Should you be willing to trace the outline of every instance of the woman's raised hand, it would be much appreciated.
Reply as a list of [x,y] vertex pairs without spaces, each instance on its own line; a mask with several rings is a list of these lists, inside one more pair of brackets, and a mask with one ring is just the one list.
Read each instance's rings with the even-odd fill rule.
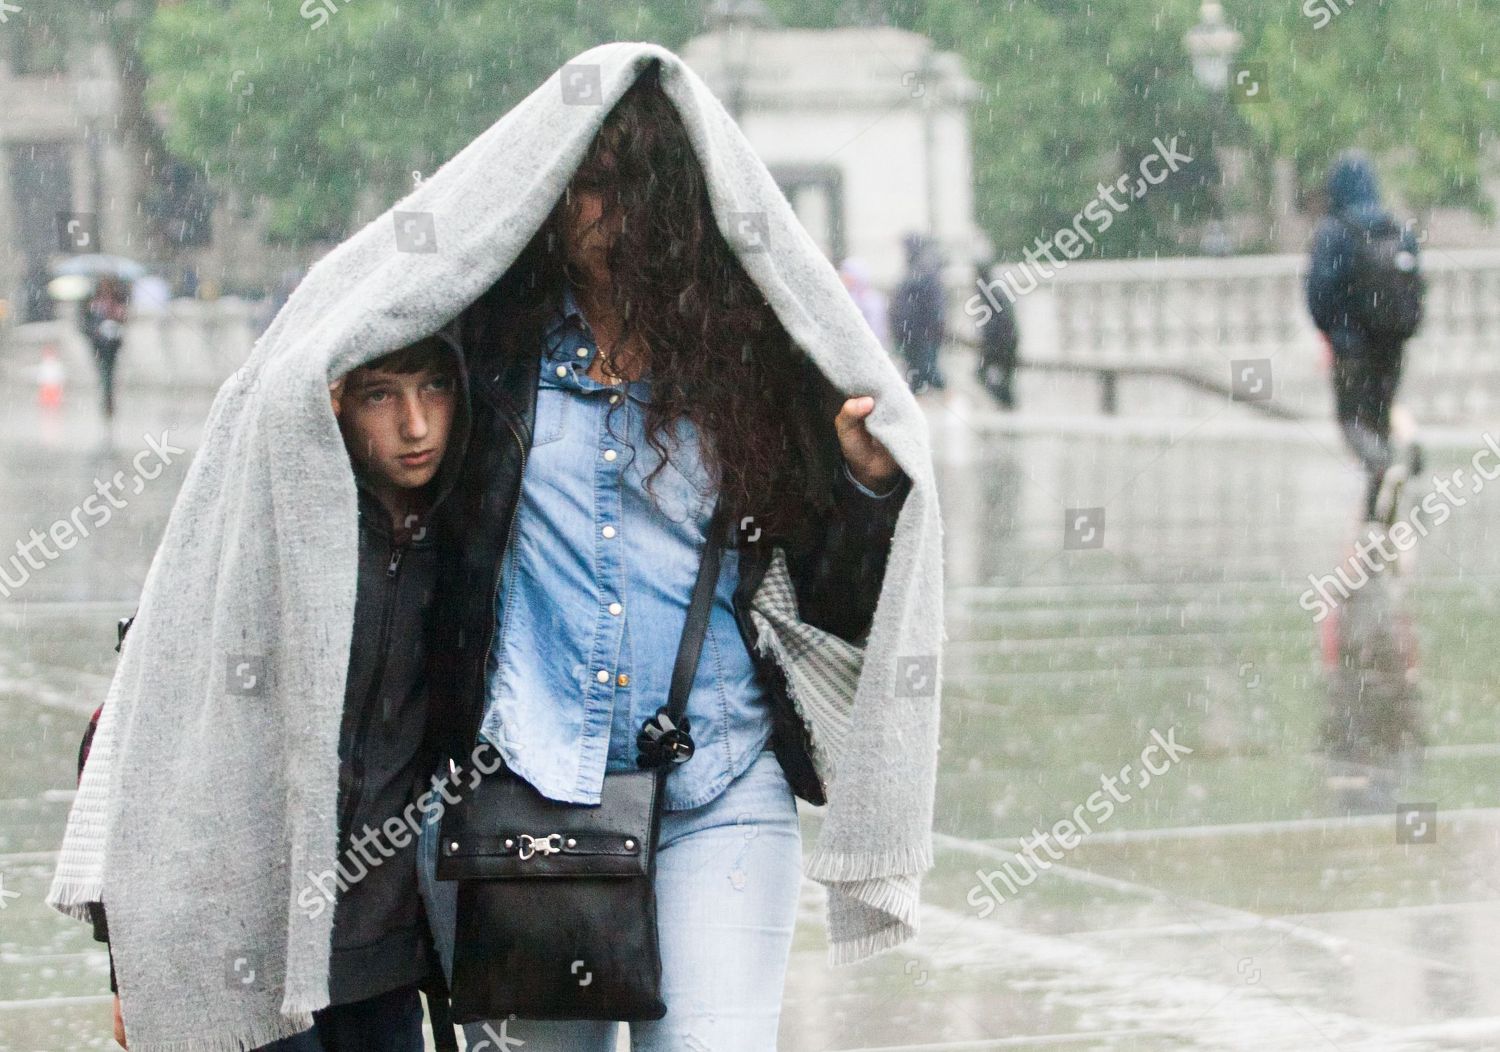
[[852,474],[861,485],[878,492],[887,488],[898,472],[899,467],[884,445],[871,435],[864,420],[875,408],[875,397],[866,395],[848,398],[843,404],[835,420],[835,428],[844,458]]

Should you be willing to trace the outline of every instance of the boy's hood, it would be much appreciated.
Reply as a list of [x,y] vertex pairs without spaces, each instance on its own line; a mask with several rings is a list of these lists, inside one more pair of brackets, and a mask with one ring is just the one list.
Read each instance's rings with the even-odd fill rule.
[[436,334],[454,355],[458,371],[459,391],[447,446],[441,464],[430,485],[433,496],[428,508],[428,516],[448,496],[457,480],[472,431],[472,416],[470,382],[466,356],[459,335],[459,324],[454,322],[437,329]]

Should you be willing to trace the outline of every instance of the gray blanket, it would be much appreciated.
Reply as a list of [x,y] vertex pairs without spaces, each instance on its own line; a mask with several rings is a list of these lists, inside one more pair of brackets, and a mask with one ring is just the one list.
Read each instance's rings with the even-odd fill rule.
[[326,1005],[332,911],[298,908],[309,875],[336,865],[337,743],[355,600],[357,491],[328,397],[329,379],[423,336],[452,319],[503,274],[551,210],[610,107],[653,60],[707,172],[716,222],[792,337],[836,388],[878,400],[868,425],[914,482],[897,524],[886,579],[866,646],[858,649],[799,620],[783,559],[777,558],[753,604],[758,644],[786,667],[794,702],[811,725],[815,762],[829,785],[829,800],[804,872],[827,887],[830,961],[845,965],[896,946],[916,934],[920,876],[930,867],[943,615],[941,528],[925,418],[830,265],[798,221],[762,162],[706,85],[671,52],[650,43],[613,43],[579,54],[399,203],[320,260],[295,291],[240,370],[222,387],[152,563],[70,819],[48,903],[80,918],[90,901],[106,902],[126,1025],[133,1052],[223,1052],[261,1044],[311,1026],[311,1012]]

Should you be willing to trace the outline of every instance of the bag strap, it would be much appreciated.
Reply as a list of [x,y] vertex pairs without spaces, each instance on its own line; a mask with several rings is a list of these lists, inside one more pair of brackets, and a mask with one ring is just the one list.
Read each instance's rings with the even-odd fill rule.
[[721,497],[716,504],[707,528],[701,557],[674,665],[667,702],[642,724],[636,739],[638,751],[637,767],[656,768],[662,777],[674,766],[689,761],[695,749],[686,712],[687,701],[696,673],[719,573],[725,530],[726,510]]
[[421,992],[425,998],[436,1052],[459,1052],[451,1006],[450,996],[440,971],[435,980],[429,980],[420,985]]
[[419,984],[419,988],[426,1002],[436,1052],[459,1052],[451,1006],[450,993],[441,960],[438,954],[425,907],[419,900],[420,925],[429,933],[425,941],[425,953],[428,963],[428,974]]
[[1387,215],[1384,223],[1372,227],[1356,222],[1346,215],[1339,213],[1331,216],[1345,231],[1354,236],[1357,241],[1365,245],[1373,244],[1377,237],[1394,236],[1404,243],[1407,228],[1393,216]]
[[707,528],[703,551],[673,669],[667,707],[668,713],[676,723],[681,723],[686,710],[687,699],[694,681],[719,575],[726,508],[721,498],[716,504]]

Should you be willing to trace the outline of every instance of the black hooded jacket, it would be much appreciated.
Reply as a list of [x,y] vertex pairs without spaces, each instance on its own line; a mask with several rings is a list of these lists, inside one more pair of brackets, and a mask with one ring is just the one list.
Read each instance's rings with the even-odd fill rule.
[[[329,977],[330,1004],[354,1003],[423,980],[429,973],[429,934],[420,903],[416,864],[417,826],[408,819],[417,796],[424,791],[435,761],[428,740],[427,660],[438,549],[430,523],[456,482],[471,429],[469,380],[462,350],[451,332],[438,333],[456,357],[460,378],[455,414],[443,460],[428,488],[432,495],[425,516],[400,534],[360,469],[356,467],[359,557],[355,608],[339,743],[338,868],[321,879],[295,873],[298,909],[335,909]],[[104,909],[94,911],[95,938],[109,941]],[[111,990],[117,989],[112,966]]]
[[889,325],[897,346],[905,352],[908,348],[930,346],[941,342],[944,334],[945,295],[940,270],[923,260],[916,259],[893,294],[889,309]]
[[429,524],[455,483],[470,431],[468,379],[461,349],[450,333],[440,333],[458,361],[460,381],[455,414],[443,460],[428,489],[433,493],[425,516],[400,533],[358,468],[359,556],[355,614],[340,739],[339,808],[340,864],[329,980],[331,1004],[356,1002],[423,979],[429,970],[428,931],[422,915],[416,874],[417,826],[410,821],[414,799],[424,790],[435,759],[426,746],[428,715],[426,666],[430,617],[437,569],[437,545]]
[[[1358,239],[1373,231],[1399,229],[1397,222],[1383,206],[1374,167],[1365,155],[1353,150],[1340,158],[1331,170],[1327,180],[1328,212],[1315,231],[1306,285],[1308,308],[1317,327],[1328,336],[1335,354],[1354,357],[1368,350],[1368,340],[1355,319],[1355,291],[1353,285],[1353,263],[1358,247]],[[1419,249],[1415,236],[1409,229],[1401,235],[1408,250],[1414,253]]]

